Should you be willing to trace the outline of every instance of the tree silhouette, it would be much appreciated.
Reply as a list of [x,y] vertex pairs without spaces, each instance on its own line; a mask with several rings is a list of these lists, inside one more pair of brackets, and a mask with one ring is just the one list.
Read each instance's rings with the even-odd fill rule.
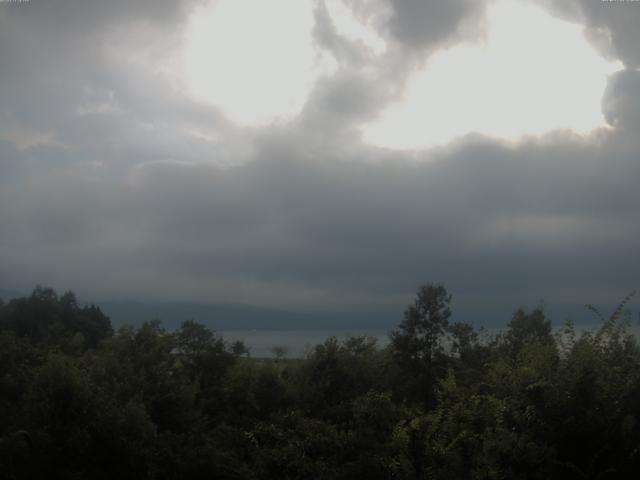
[[442,339],[449,325],[448,320],[451,314],[450,306],[451,296],[443,285],[430,283],[420,287],[413,304],[408,307],[404,314],[404,319],[399,325],[398,329],[392,332],[390,336],[394,357],[400,366],[411,376],[415,392],[426,404],[430,404],[432,400],[431,390],[434,382],[436,356],[442,352]]

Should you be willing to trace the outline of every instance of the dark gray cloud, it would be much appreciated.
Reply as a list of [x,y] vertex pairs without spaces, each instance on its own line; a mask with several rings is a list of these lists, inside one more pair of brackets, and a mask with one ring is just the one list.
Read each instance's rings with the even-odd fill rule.
[[0,57],[3,67],[0,73],[0,127],[6,136],[49,137],[49,142],[68,147],[70,159],[81,150],[85,160],[114,162],[120,157],[127,164],[135,157],[131,151],[141,147],[139,161],[146,161],[161,155],[182,157],[203,142],[197,137],[183,134],[196,123],[202,131],[212,128],[226,129],[229,125],[214,109],[195,104],[171,88],[171,71],[157,71],[159,67],[180,43],[182,34],[181,26],[196,2],[188,0],[172,2],[137,1],[133,2],[34,2],[0,5]]
[[585,145],[569,137],[549,144],[535,141],[516,150],[487,141],[471,140],[419,163],[392,162],[373,150],[364,155],[369,161],[341,157],[340,151],[268,144],[279,140],[264,139],[253,162],[232,168],[157,162],[135,168],[126,185],[93,180],[74,173],[37,178],[5,191],[2,245],[13,254],[11,260],[5,258],[3,275],[24,283],[49,276],[95,291],[105,287],[122,295],[133,292],[146,298],[173,294],[191,299],[312,307],[358,307],[364,302],[383,305],[402,303],[418,282],[430,279],[446,280],[457,293],[522,301],[527,298],[566,296],[566,290],[597,292],[600,297],[628,290],[635,280],[639,258],[636,247],[639,195],[635,183],[640,167],[634,154],[616,146],[615,134],[596,144]]
[[[605,35],[604,45],[609,47],[609,51],[612,56],[623,61],[628,68],[640,68],[640,52],[638,48],[640,44],[640,33],[638,29],[640,22],[640,5],[636,2],[593,2],[582,0],[580,6],[588,27],[587,33],[596,38]],[[606,41],[610,38],[610,44]]]
[[2,10],[3,17],[11,23],[17,22],[21,25],[28,25],[37,22],[38,29],[47,35],[58,37],[81,35],[93,36],[107,29],[113,29],[114,25],[141,22],[149,24],[157,24],[170,28],[175,28],[175,24],[183,21],[185,16],[194,5],[201,4],[203,0],[114,0],[107,2],[100,0],[71,0],[57,1],[31,0],[20,5],[8,5]]
[[640,72],[636,70],[624,70],[613,75],[609,82],[603,98],[603,112],[609,124],[620,129],[625,129],[631,131],[637,131],[638,125],[640,125]]
[[640,32],[637,27],[640,23],[640,3],[632,1],[611,1],[575,0],[560,2],[546,0],[542,2],[553,12],[569,21],[578,22],[585,26],[585,36],[592,41],[600,51],[612,58],[621,60],[627,68],[633,69],[640,67]]
[[484,0],[451,0],[447,1],[427,0],[390,0],[392,14],[389,18],[389,28],[393,35],[403,43],[413,48],[430,50],[445,44],[465,40],[470,40],[482,37],[485,28],[484,11],[488,2]]
[[[637,285],[640,200],[637,126],[640,109],[640,80],[631,68],[612,77],[601,106],[611,127],[584,139],[564,131],[510,145],[472,135],[446,147],[422,152],[396,152],[362,145],[358,128],[399,93],[417,58],[441,46],[481,34],[483,2],[390,2],[387,15],[366,8],[389,42],[388,52],[377,57],[362,46],[339,37],[318,7],[315,37],[337,55],[339,67],[335,75],[318,81],[299,117],[287,124],[245,129],[233,125],[215,108],[194,102],[173,87],[171,72],[157,72],[153,66],[172,52],[193,2],[30,2],[28,9],[0,6],[0,289],[25,291],[38,282],[75,290],[94,299],[128,298],[240,303],[307,310],[402,309],[419,283],[432,280],[447,282],[461,307],[488,309],[545,299],[556,303],[614,302]],[[633,54],[622,47],[633,35],[625,23],[611,52],[632,66]]]

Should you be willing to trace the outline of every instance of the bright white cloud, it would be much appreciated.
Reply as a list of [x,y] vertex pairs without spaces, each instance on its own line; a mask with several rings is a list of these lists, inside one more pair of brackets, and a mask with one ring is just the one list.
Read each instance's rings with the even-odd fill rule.
[[377,33],[375,29],[359,18],[351,7],[343,0],[324,0],[328,12],[337,34],[352,41],[359,42],[377,55],[385,53],[387,46],[383,38]]
[[254,1],[250,0],[218,0],[198,10],[191,17],[187,31],[185,54],[186,83],[192,94],[201,99],[219,107],[234,121],[243,125],[260,125],[278,121],[285,121],[297,115],[303,106],[318,77],[331,72],[334,67],[327,56],[315,47],[312,36],[312,30],[314,21],[311,1],[291,0]]
[[600,102],[609,75],[621,68],[621,64],[610,62],[599,56],[585,39],[580,26],[556,19],[537,7],[507,0],[496,3],[488,11],[488,41],[482,45],[460,45],[433,55],[425,67],[411,79],[402,101],[389,107],[379,119],[363,128],[363,140],[369,144],[399,149],[425,148],[446,143],[457,137],[473,132],[506,139],[516,139],[524,135],[539,135],[555,129],[568,128],[578,133],[585,134],[606,124],[602,114]]

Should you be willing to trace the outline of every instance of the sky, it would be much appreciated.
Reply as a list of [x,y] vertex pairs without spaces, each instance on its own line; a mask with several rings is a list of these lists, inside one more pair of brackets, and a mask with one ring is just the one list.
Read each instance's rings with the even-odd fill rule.
[[183,305],[242,305],[252,308],[252,326],[260,329],[260,309],[307,313],[301,320],[325,328],[324,319],[373,316],[392,311],[398,320],[420,284],[442,281],[453,295],[453,310],[476,322],[505,322],[516,307],[544,305],[559,313],[588,304],[611,307],[639,285],[640,187],[640,2],[485,0],[118,0],[0,1],[0,292],[29,292],[37,283],[75,292],[81,300],[100,302],[177,302]]

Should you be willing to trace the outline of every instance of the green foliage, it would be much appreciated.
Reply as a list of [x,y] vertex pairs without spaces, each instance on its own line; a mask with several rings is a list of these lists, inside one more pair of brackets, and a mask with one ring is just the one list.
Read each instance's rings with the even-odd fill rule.
[[245,344],[242,340],[237,340],[232,343],[231,348],[232,353],[237,356],[242,356],[246,355],[247,357],[250,356],[250,350]]
[[445,334],[449,328],[448,320],[451,314],[450,306],[451,296],[442,284],[428,284],[421,287],[418,291],[414,303],[405,311],[404,318],[397,330],[393,331],[390,336],[393,355],[401,370],[401,381],[407,387],[404,397],[424,404],[429,407],[434,405],[433,389],[437,378],[443,371],[443,342]]
[[508,325],[508,329],[505,338],[506,344],[513,355],[517,355],[524,347],[531,343],[550,345],[554,344],[554,339],[552,333],[551,322],[546,318],[542,309],[536,309],[529,313],[527,313],[521,308],[515,312],[511,321]]
[[348,402],[372,389],[377,387],[382,379],[381,356],[375,347],[375,338],[363,336],[349,338],[341,342],[335,337],[330,337],[322,344],[316,346],[314,351],[309,355],[303,367],[299,379],[305,382],[300,388],[302,402],[309,410],[317,412],[324,411],[326,415],[338,416],[344,415]]
[[62,346],[75,344],[82,349],[96,347],[100,341],[111,335],[112,330],[109,318],[104,315],[99,308],[93,305],[80,307],[73,293],[69,291],[60,297],[51,289],[37,286],[29,297],[14,299],[0,308],[0,331],[7,330],[14,332],[16,336],[40,342],[55,343]]
[[577,332],[571,323],[555,334],[542,310],[516,310],[505,332],[487,340],[469,324],[449,323],[451,297],[441,284],[422,286],[387,347],[380,350],[372,337],[329,338],[303,358],[251,359],[242,341],[228,345],[220,335],[191,319],[170,333],[157,321],[148,321],[137,328],[126,326],[114,332],[98,307],[80,307],[71,292],[58,297],[52,290],[38,287],[31,296],[0,304],[0,478],[271,479],[560,479],[635,478],[640,467],[640,349],[623,310],[629,297],[594,332]]
[[404,318],[396,331],[392,332],[391,339],[395,349],[395,353],[399,360],[410,368],[420,370],[428,367],[433,361],[435,355],[442,349],[441,340],[448,327],[448,320],[451,314],[449,306],[451,298],[443,285],[430,284],[421,287],[418,291],[415,301],[405,312]]

